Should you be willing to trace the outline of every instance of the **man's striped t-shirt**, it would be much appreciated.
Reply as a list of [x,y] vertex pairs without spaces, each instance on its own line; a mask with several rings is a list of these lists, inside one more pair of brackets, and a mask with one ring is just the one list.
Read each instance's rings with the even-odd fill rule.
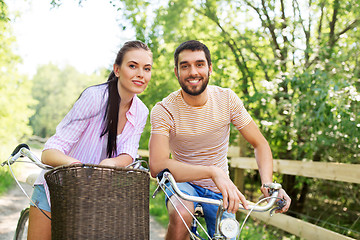
[[[236,94],[230,89],[213,86],[207,86],[208,101],[202,106],[196,107],[188,105],[184,100],[180,90],[172,93],[160,102],[155,105],[151,113],[151,134],[161,134],[169,137],[169,144],[172,158],[185,163],[209,166],[214,165],[228,172],[228,165],[227,156],[230,128],[230,122],[239,130],[251,122],[252,118],[246,110],[242,102]],[[210,178],[196,181],[192,183],[211,190],[215,192],[220,192]]]

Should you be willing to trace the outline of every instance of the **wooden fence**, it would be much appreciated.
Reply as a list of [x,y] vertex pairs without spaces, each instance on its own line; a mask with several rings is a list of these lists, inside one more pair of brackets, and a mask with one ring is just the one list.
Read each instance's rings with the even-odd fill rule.
[[[340,181],[360,184],[360,164],[347,164],[337,163],[294,161],[296,160],[280,160],[274,159],[273,164],[273,171],[283,174],[302,176],[336,181]],[[284,214],[276,214],[271,218],[268,213],[264,213],[252,212],[252,216],[278,228],[302,238],[312,240],[331,240],[354,239],[318,226]],[[244,169],[258,169],[256,160],[253,158],[238,157],[240,152],[238,147],[231,147],[228,154],[230,163],[230,167],[234,169],[234,182],[240,189],[243,188]]]
[[[275,158],[273,166],[273,171],[278,173],[308,177],[353,183],[360,184],[360,164],[324,163],[326,162],[309,162],[290,160],[276,160]],[[304,239],[313,240],[354,240],[354,239],[301,220],[284,214],[274,214],[271,218],[268,213],[252,212],[251,216],[263,221],[271,225]],[[243,186],[244,170],[247,169],[258,169],[255,158],[249,158],[239,157],[239,148],[235,147],[230,147],[228,154],[230,166],[234,171],[234,183],[242,190]],[[138,154],[144,157],[150,156],[147,150],[139,150]]]

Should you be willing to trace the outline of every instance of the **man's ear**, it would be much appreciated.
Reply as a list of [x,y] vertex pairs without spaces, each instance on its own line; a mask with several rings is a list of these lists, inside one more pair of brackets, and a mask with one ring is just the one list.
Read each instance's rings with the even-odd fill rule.
[[176,77],[179,79],[178,69],[175,67],[174,68],[174,72]]
[[209,76],[211,74],[213,69],[212,68],[212,62],[209,67]]

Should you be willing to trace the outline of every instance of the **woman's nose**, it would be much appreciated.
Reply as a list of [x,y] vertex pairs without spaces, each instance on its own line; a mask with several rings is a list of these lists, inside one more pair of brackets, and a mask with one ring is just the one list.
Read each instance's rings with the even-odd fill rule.
[[138,77],[143,77],[144,76],[144,72],[143,69],[139,68],[137,74]]

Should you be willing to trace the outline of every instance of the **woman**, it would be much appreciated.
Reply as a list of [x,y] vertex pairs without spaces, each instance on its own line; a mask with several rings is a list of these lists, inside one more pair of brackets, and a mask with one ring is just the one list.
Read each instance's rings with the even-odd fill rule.
[[[70,111],[57,127],[55,135],[48,139],[43,150],[41,159],[44,164],[55,166],[79,163],[98,164],[102,165],[123,167],[131,163],[136,158],[140,136],[143,130],[149,112],[147,108],[136,95],[144,91],[151,77],[152,59],[152,54],[148,46],[139,41],[130,41],[125,43],[118,53],[111,73],[106,83],[90,87],[84,90]],[[40,211],[44,211],[51,218],[51,213],[49,201],[49,191],[42,173],[35,183],[32,200],[39,205],[40,210],[34,206],[30,206],[29,228],[28,239],[51,239],[51,221]]]

